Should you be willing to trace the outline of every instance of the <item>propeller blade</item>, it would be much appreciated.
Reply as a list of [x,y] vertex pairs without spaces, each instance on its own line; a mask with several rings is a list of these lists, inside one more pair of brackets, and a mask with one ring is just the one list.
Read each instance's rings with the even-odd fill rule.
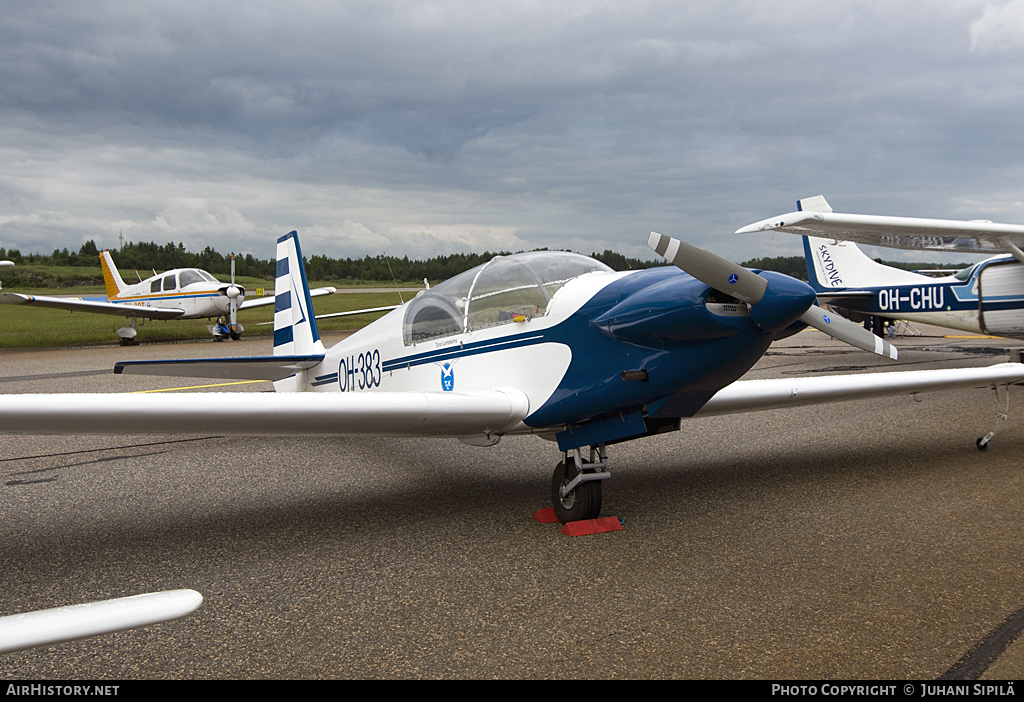
[[[652,232],[648,241],[650,248],[687,273],[714,289],[742,300],[750,305],[752,321],[764,329],[779,329],[796,319],[852,346],[893,359],[897,359],[897,349],[886,341],[839,315],[830,313],[813,304],[813,293],[808,286],[782,274],[766,273],[766,278],[705,250],[674,238]],[[795,309],[790,305],[787,313],[772,319],[771,311],[757,318],[760,308],[773,304],[777,306],[778,293],[786,291],[784,281],[789,281],[789,287],[798,286],[806,288],[808,300]],[[768,291],[768,277],[773,281],[773,291],[761,307],[754,307],[765,298]],[[794,305],[801,300],[798,288],[794,288]],[[796,317],[803,305],[810,305],[800,316]]]
[[718,291],[732,296],[752,305],[757,304],[763,298],[768,282],[759,275],[725,259],[700,248],[674,238],[651,231],[648,244],[650,248],[687,273]]
[[[229,323],[231,331],[235,332],[237,321],[237,313],[239,304],[238,299],[238,292],[234,295],[229,295]],[[235,284],[235,254],[232,252],[230,269],[231,279],[231,286],[237,290]]]
[[800,317],[800,321],[821,331],[839,340],[861,349],[895,360],[899,352],[895,346],[859,325],[846,319],[840,315],[829,312],[818,306],[812,306]]

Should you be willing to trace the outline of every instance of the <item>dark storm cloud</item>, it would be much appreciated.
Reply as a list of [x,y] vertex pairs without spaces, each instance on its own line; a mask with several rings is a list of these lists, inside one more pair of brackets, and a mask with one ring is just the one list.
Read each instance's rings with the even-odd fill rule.
[[601,3],[350,2],[342,3],[8,3],[0,27],[0,201],[0,245],[71,245],[98,232],[229,248],[242,235],[249,249],[266,256],[275,235],[296,227],[330,255],[360,255],[382,250],[418,256],[455,248],[569,247],[588,252],[610,247],[638,256],[650,228],[680,235],[731,256],[798,252],[788,237],[742,240],[729,234],[740,225],[792,208],[794,199],[823,192],[838,210],[1024,221],[1019,188],[1021,80],[1019,5],[884,3]]

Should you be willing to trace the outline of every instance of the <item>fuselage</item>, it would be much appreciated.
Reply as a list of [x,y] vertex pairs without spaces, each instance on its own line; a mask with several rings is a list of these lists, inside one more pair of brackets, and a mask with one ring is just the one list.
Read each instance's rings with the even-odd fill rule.
[[[132,285],[127,285],[115,295],[107,295],[106,301],[131,307],[180,309],[184,312],[179,318],[212,318],[228,314],[230,299],[226,293],[231,284],[220,282],[208,272],[197,269],[174,269]],[[236,284],[239,290],[238,303],[244,299],[244,289]]]
[[870,315],[931,324],[972,332],[1014,337],[1024,336],[1024,266],[1011,255],[994,256],[954,274],[936,278],[895,268],[870,259],[856,244],[814,237],[803,237],[809,281],[821,300],[834,307],[861,315]]
[[530,411],[522,430],[561,429],[585,422],[691,416],[719,389],[743,375],[779,335],[762,331],[751,322],[747,307],[732,300],[716,301],[714,290],[673,266],[619,274],[584,256],[554,252],[536,252],[497,259],[431,289],[328,350],[321,364],[305,372],[303,389],[320,392],[457,391],[488,390],[505,386],[519,388],[529,397]]
[[924,276],[910,284],[894,284],[850,289],[844,292],[866,292],[871,294],[861,297],[852,296],[827,298],[831,304],[860,313],[929,324],[976,333],[984,333],[1010,337],[1024,337],[1024,267],[1011,256],[1001,256],[988,259],[953,276],[930,278]]

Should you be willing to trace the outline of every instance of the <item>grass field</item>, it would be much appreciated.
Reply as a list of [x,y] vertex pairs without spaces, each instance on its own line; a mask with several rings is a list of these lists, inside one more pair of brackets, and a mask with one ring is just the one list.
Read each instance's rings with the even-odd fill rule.
[[[0,304],[0,348],[62,347],[118,343],[117,329],[127,324],[127,320],[119,316],[85,313],[35,307]],[[140,343],[147,343],[211,338],[208,327],[214,320],[140,320],[137,339]],[[349,292],[314,298],[313,303],[316,315],[399,304],[399,293]],[[273,305],[239,313],[239,322],[243,325],[246,337],[272,335],[272,325],[259,326],[259,322],[271,322],[273,318]],[[369,314],[323,320],[319,324],[320,331],[355,330],[384,315],[384,313]],[[68,288],[27,290],[4,288],[4,292],[21,292],[32,294],[94,296],[103,294],[102,288],[89,286]],[[249,298],[255,297],[256,288],[272,289],[272,283],[256,279],[239,281],[250,291]],[[402,294],[407,301],[415,294],[414,290],[403,290]],[[311,283],[311,288],[332,285],[328,282]]]

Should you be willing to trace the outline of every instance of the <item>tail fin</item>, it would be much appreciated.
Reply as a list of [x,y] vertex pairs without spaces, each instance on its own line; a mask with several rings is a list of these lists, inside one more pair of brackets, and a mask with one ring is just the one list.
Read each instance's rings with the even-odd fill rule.
[[100,258],[106,292],[108,300],[116,298],[128,287],[123,281],[113,261],[109,251],[105,250],[100,253]]
[[[809,283],[816,292],[825,292],[851,288],[861,288],[893,285],[918,284],[929,277],[886,266],[871,259],[854,243],[822,238],[804,236],[804,249]],[[797,200],[798,211],[806,211],[832,213],[832,208],[822,195]]]
[[843,289],[915,284],[932,281],[928,277],[881,264],[871,259],[854,243],[814,237],[804,236],[804,247],[809,283],[816,292],[825,292]]
[[273,356],[323,354],[325,350],[319,336],[297,233],[293,231],[278,240],[275,290],[274,345]]

